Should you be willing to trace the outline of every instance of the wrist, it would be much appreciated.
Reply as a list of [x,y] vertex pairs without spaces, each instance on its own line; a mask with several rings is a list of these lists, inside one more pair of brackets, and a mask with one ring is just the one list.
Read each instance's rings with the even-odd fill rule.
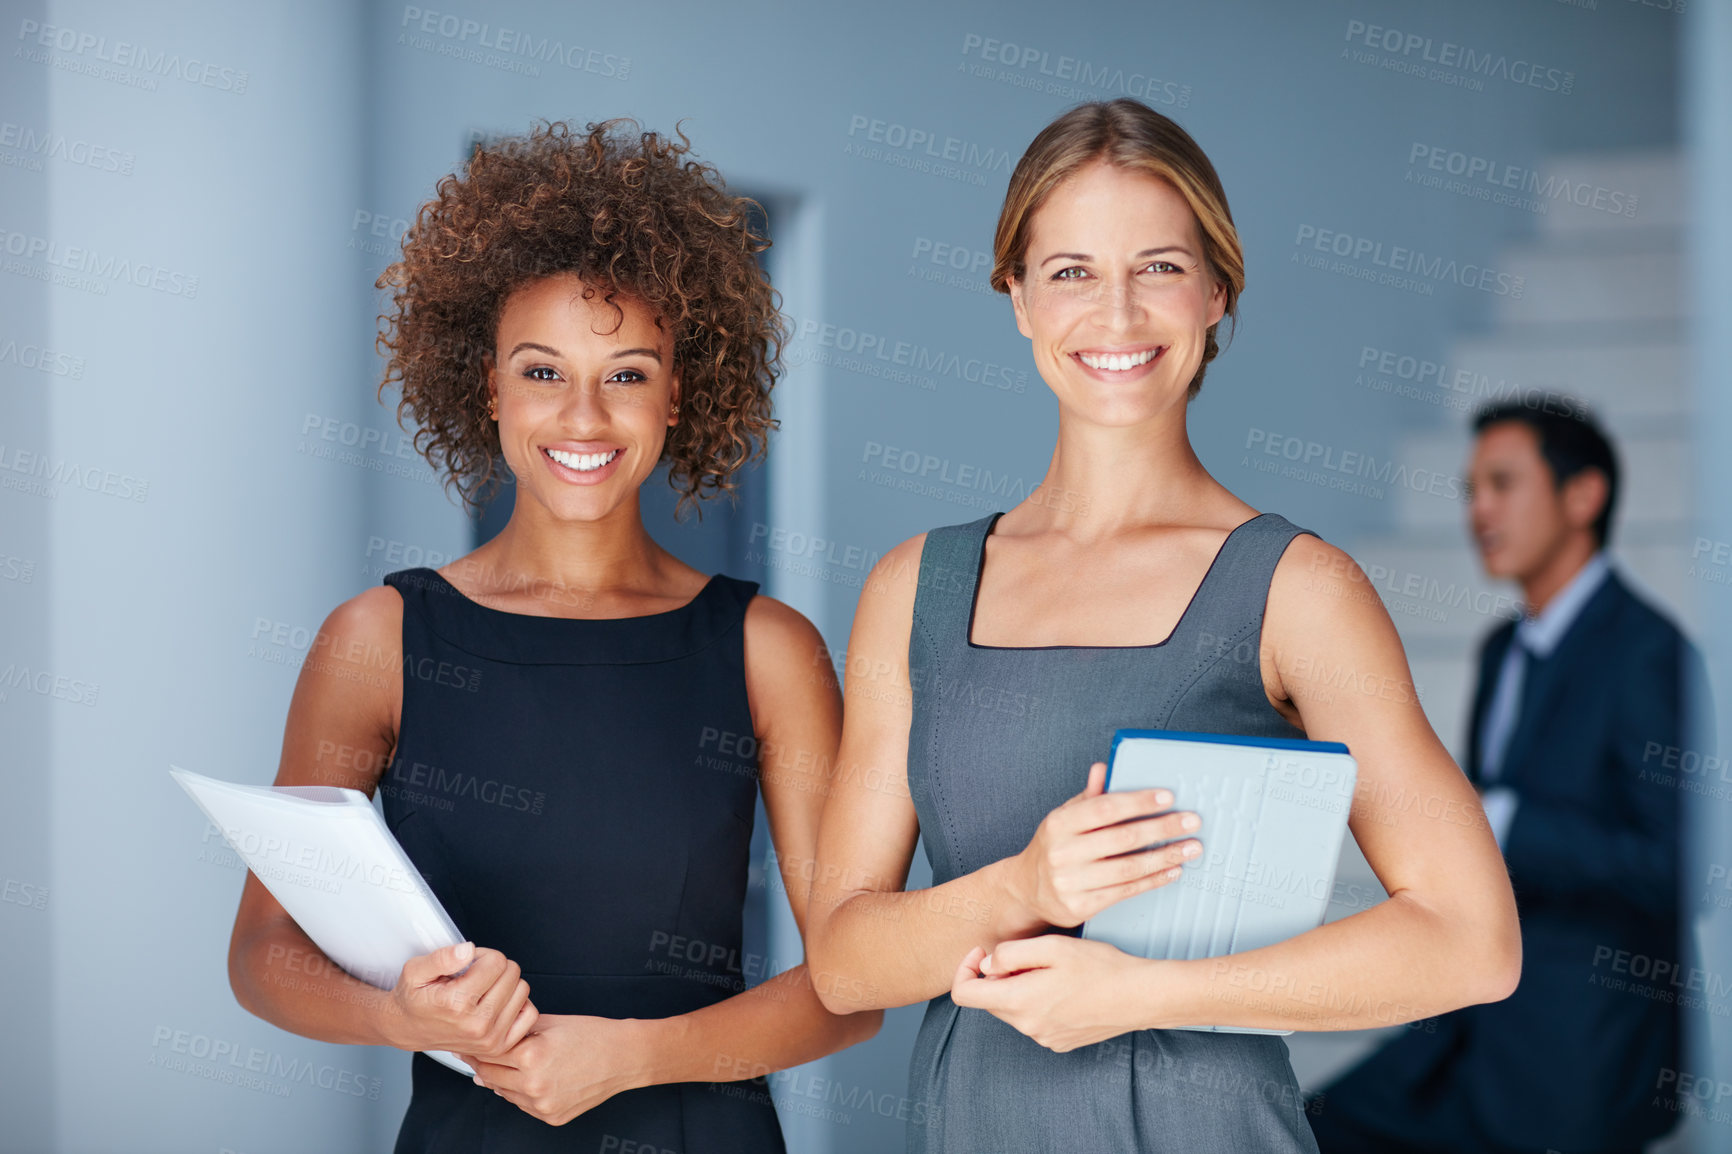
[[1183,962],[1161,959],[1150,959],[1130,956],[1125,987],[1121,992],[1129,1008],[1131,1020],[1128,1029],[1166,1029],[1179,1023],[1174,1011],[1174,995]]
[[1048,923],[1036,913],[1023,881],[1020,854],[1002,859],[986,867],[991,885],[991,927],[993,936],[1001,941],[1029,936],[1047,927]]
[[390,991],[380,990],[365,1003],[370,1030],[376,1035],[379,1044],[402,1050],[413,1052],[416,1047],[407,1043],[401,1029],[404,1017],[403,1011]]
[[619,1073],[622,1083],[614,1092],[685,1080],[669,1067],[669,1056],[681,1054],[682,1016],[662,1019],[615,1019],[620,1062]]

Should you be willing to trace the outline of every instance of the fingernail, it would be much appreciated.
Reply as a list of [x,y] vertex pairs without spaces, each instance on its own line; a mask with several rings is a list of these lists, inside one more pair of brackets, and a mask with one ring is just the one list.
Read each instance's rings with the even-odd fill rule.
[[1182,850],[1182,855],[1187,858],[1196,857],[1200,852],[1200,846],[1197,842],[1186,843]]
[[1188,831],[1197,829],[1200,825],[1200,819],[1195,813],[1187,813],[1181,819],[1181,827]]
[[1179,867],[1174,867],[1166,871],[1165,876],[1166,880],[1175,880],[1181,875],[1182,871]]
[[1155,799],[1155,803],[1163,807],[1172,805],[1174,799],[1172,794],[1166,791],[1156,792]]

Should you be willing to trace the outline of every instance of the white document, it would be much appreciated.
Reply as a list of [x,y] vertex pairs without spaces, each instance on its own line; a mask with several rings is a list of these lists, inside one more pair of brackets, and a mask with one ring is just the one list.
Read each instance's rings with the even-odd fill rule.
[[[1174,794],[1173,810],[1197,812],[1202,854],[1185,865],[1178,880],[1120,901],[1084,923],[1082,937],[1108,942],[1131,954],[1149,958],[1198,959],[1248,951],[1291,938],[1323,924],[1356,786],[1356,763],[1342,743],[1152,730],[1120,730],[1114,737],[1107,786],[1110,791],[1166,788]],[[1245,1027],[1185,1027],[1226,1032],[1292,1033]]]
[[[347,973],[380,989],[393,989],[407,960],[465,940],[365,794],[342,787],[262,787],[231,784],[170,766],[170,772],[254,874],[319,948]],[[453,1054],[430,1050],[428,1056],[471,1077],[474,1070]]]

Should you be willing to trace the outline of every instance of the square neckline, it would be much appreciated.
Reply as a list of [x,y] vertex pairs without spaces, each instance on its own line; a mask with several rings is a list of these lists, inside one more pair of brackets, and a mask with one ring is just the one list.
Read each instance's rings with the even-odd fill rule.
[[1004,511],[992,515],[980,540],[964,640],[969,649],[989,651],[1020,652],[1053,651],[1126,651],[1162,649],[1177,637],[1235,535],[1248,525],[1271,514],[1259,513],[1234,527],[1226,536],[1193,594],[1167,636],[1159,642],[1141,645],[1087,645],[1001,646],[977,644],[972,640],[978,605],[978,600],[986,559],[986,544]]

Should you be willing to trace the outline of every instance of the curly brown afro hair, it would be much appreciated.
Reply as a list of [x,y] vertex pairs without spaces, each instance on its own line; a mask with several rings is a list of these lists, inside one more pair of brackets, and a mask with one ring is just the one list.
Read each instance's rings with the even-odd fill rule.
[[394,290],[377,343],[390,356],[381,389],[399,383],[398,421],[414,416],[416,447],[473,509],[498,487],[504,470],[496,424],[488,417],[487,378],[503,303],[516,288],[551,274],[573,272],[610,303],[621,294],[645,303],[673,335],[673,363],[681,379],[681,419],[668,433],[662,456],[681,511],[701,499],[732,490],[735,470],[762,458],[767,432],[775,426],[769,401],[786,335],[774,292],[755,258],[771,243],[760,229],[761,209],[750,199],[729,196],[716,169],[689,158],[690,140],[676,128],[677,142],[622,119],[590,124],[581,135],[559,121],[475,150],[463,174],[444,177],[402,241],[402,258],[381,274],[376,287]]

